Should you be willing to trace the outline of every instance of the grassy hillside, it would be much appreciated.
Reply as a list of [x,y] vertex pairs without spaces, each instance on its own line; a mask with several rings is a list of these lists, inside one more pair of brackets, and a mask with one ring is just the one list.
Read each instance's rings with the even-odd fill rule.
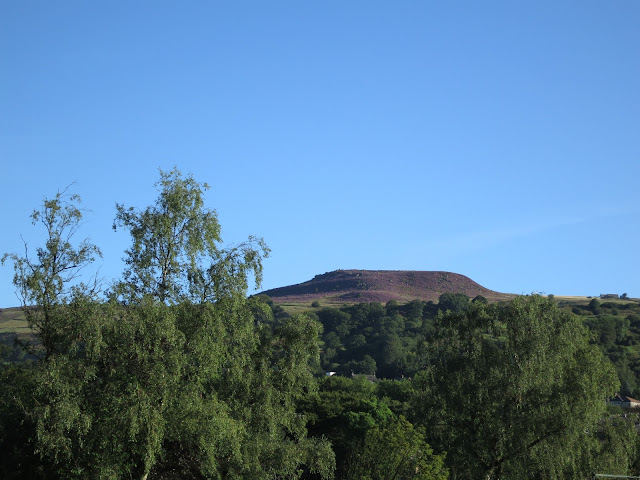
[[21,308],[5,308],[0,310],[0,335],[8,333],[17,334],[21,336],[29,335],[31,332],[24,317],[24,314]]

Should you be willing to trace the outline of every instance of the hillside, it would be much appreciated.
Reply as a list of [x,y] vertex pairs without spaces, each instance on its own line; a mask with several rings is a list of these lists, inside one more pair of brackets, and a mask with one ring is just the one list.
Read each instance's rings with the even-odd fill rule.
[[28,327],[22,308],[16,307],[14,308],[0,308],[0,336],[7,334],[17,334],[21,336],[28,335],[32,332]]
[[514,295],[495,292],[484,287],[465,276],[454,273],[438,271],[395,271],[373,270],[337,270],[316,276],[309,281],[295,285],[277,288],[261,292],[277,303],[290,304],[308,304],[314,301],[337,304],[371,302],[386,302],[392,300],[403,302],[417,299],[436,302],[442,293],[462,293],[470,297],[481,295],[491,301],[506,300]]

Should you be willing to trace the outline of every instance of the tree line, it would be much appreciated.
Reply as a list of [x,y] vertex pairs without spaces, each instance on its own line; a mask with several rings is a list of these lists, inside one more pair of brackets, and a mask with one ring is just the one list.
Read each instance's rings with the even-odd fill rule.
[[[338,309],[316,309],[291,317],[266,297],[247,295],[250,283],[261,284],[262,260],[270,253],[262,238],[252,237],[238,245],[224,246],[216,213],[204,205],[205,185],[175,169],[160,173],[155,203],[142,209],[117,204],[113,228],[127,231],[131,238],[121,278],[103,287],[95,276],[83,281],[81,276],[101,254],[99,247],[77,237],[84,213],[78,197],[64,191],[45,201],[31,218],[46,231],[46,244],[24,254],[6,253],[1,261],[13,264],[15,285],[34,336],[20,345],[32,360],[20,362],[3,361],[0,370],[0,464],[3,478],[65,479],[292,478],[318,479],[575,478],[597,471],[622,474],[638,473],[638,438],[632,418],[607,410],[606,399],[620,389],[619,375],[579,316],[547,298],[533,295],[497,305],[455,294],[444,295],[437,304],[421,302],[355,305]],[[379,381],[360,375],[376,373]]]

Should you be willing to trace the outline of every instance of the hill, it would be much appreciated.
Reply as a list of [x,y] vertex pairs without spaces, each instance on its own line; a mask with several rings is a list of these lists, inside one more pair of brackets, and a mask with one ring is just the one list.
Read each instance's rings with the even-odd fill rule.
[[28,327],[22,308],[18,307],[13,308],[0,308],[0,336],[7,334],[16,334],[20,336],[30,335],[31,331]]
[[414,300],[432,301],[436,302],[442,293],[462,293],[470,297],[481,295],[492,301],[512,299],[513,295],[496,292],[484,287],[465,276],[456,273],[437,271],[397,271],[375,270],[337,270],[316,276],[308,282],[272,289],[261,293],[268,296],[275,302],[283,304],[309,304],[315,301],[327,304],[378,302],[385,303],[391,300],[402,302]]

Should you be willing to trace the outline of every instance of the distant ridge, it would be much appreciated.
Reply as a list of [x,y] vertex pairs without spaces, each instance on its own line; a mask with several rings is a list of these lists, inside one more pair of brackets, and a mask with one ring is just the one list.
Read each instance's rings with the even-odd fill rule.
[[513,295],[496,292],[486,288],[463,275],[440,271],[402,271],[380,270],[337,270],[316,276],[307,282],[273,289],[262,292],[277,303],[308,303],[321,300],[326,303],[348,303],[401,301],[419,300],[436,302],[442,293],[462,293],[470,297],[481,295],[492,301],[505,300],[513,297]]

